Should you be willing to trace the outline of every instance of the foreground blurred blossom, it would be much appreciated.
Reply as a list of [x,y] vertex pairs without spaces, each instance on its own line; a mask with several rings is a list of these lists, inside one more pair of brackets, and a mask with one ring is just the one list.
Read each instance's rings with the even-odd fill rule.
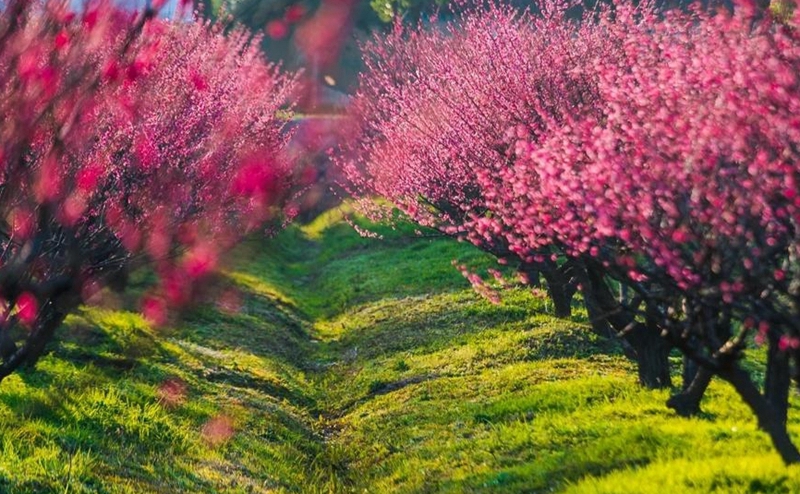
[[230,314],[236,314],[242,311],[244,307],[243,296],[239,290],[235,288],[227,288],[219,295],[216,301],[216,307],[223,312]]
[[280,19],[276,19],[268,22],[265,28],[265,31],[268,36],[273,39],[283,39],[288,35],[289,31],[289,27],[286,21]]
[[170,308],[192,300],[196,284],[219,265],[219,256],[247,233],[279,215],[292,171],[284,158],[285,135],[279,114],[294,82],[265,61],[247,33],[235,31],[223,36],[220,27],[198,23],[172,23],[155,18],[154,12],[130,13],[101,2],[89,3],[82,12],[71,12],[63,2],[32,2],[21,0],[8,3],[0,16],[0,228],[0,294],[5,312],[0,330],[0,380],[23,364],[33,365],[65,316],[106,287],[125,289],[128,271],[149,263],[161,280],[140,303],[145,317],[158,325],[166,321]]
[[331,69],[339,58],[342,49],[349,35],[358,1],[354,0],[323,0],[312,16],[299,25],[295,33],[295,41],[312,72],[316,75]]
[[160,400],[163,404],[169,407],[174,407],[183,403],[186,398],[188,387],[185,381],[177,377],[173,377],[165,380],[158,388],[157,393]]
[[202,438],[211,446],[218,446],[226,442],[233,436],[235,431],[233,420],[229,417],[224,415],[220,415],[210,419],[209,421],[204,424],[201,433]]

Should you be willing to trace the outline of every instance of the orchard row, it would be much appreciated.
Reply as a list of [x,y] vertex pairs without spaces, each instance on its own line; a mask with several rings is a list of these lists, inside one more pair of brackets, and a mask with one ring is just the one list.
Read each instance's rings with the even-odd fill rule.
[[[365,47],[367,69],[354,105],[357,138],[342,161],[352,191],[358,196],[383,195],[418,223],[478,246],[516,269],[533,284],[542,279],[559,317],[569,317],[575,293],[580,292],[596,332],[621,335],[638,364],[641,383],[651,387],[670,387],[669,351],[677,347],[685,356],[684,391],[668,401],[681,414],[697,413],[703,392],[714,374],[731,383],[756,415],[787,463],[800,461],[800,455],[785,430],[790,382],[800,367],[800,93],[800,17],[787,9],[759,10],[753,2],[738,2],[733,10],[723,7],[660,11],[645,2],[636,7],[622,2],[585,11],[558,1],[544,1],[533,14],[498,6],[473,10],[439,30],[398,25],[389,36],[376,38]],[[752,342],[769,346],[765,388],[761,390],[741,365],[743,353]],[[477,274],[466,273],[479,291],[495,296]]]
[[[712,375],[730,382],[749,405],[787,464],[800,461],[785,427],[791,381],[800,381],[800,201],[798,157],[800,140],[800,20],[788,7],[766,12],[747,0],[728,7],[661,11],[646,3],[604,5],[593,9],[547,0],[526,12],[498,5],[469,8],[447,25],[397,25],[364,45],[365,67],[336,158],[346,188],[358,198],[385,197],[416,223],[470,242],[515,268],[530,284],[544,283],[559,317],[570,317],[575,293],[580,293],[597,333],[621,336],[645,386],[670,387],[669,352],[675,347],[685,355],[684,390],[668,403],[683,415],[695,412]],[[229,249],[246,235],[282,218],[299,185],[283,114],[291,107],[296,79],[266,62],[248,34],[214,25],[158,20],[151,10],[134,14],[97,2],[75,14],[64,3],[12,0],[0,16],[0,354],[0,380],[24,364],[33,366],[65,317],[106,288],[125,289],[130,270],[149,264],[160,280],[141,300],[142,311],[153,323],[165,322],[169,308],[186,305]],[[769,347],[763,390],[740,365],[746,347],[755,343]],[[466,273],[478,290],[493,298],[494,293],[476,274]]]

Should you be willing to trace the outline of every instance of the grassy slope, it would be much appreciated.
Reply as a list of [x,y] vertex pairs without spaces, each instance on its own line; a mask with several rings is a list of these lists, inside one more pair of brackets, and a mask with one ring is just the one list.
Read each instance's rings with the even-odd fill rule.
[[[450,263],[454,257],[480,266],[491,262],[467,246],[440,239],[414,239],[410,231],[385,231],[384,241],[361,239],[332,212],[303,229],[292,228],[270,243],[253,242],[238,249],[239,264],[227,275],[246,294],[241,312],[228,314],[208,304],[167,330],[152,331],[132,312],[90,309],[70,319],[54,352],[34,371],[13,376],[0,384],[0,492],[518,492],[800,492],[800,469],[785,469],[743,405],[725,385],[713,384],[700,419],[678,419],[663,406],[667,393],[639,390],[632,368],[612,342],[596,340],[579,320],[564,323],[547,316],[547,304],[519,289],[510,290],[499,307],[478,298]],[[189,386],[186,401],[172,406],[159,397],[159,387],[169,378],[179,378]],[[228,442],[210,442],[203,426],[216,417],[226,417],[236,432]],[[791,423],[794,435],[800,437],[798,422]]]

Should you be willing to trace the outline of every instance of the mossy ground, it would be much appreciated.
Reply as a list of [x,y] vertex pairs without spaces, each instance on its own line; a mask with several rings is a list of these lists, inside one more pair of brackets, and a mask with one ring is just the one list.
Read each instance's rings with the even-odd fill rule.
[[[35,370],[21,372],[0,383],[0,492],[165,492],[628,492],[800,492],[800,469],[784,467],[745,406],[725,384],[713,383],[699,418],[680,419],[664,406],[668,392],[643,390],[635,384],[635,371],[613,342],[593,337],[579,314],[572,322],[551,318],[548,304],[520,287],[508,289],[500,306],[478,297],[449,262],[454,258],[484,268],[493,262],[469,246],[438,238],[418,238],[410,227],[382,230],[383,240],[361,239],[334,209],[305,227],[293,226],[273,240],[251,240],[234,252],[236,260],[224,276],[243,295],[237,311],[225,311],[211,300],[165,329],[152,329],[121,300],[118,310],[88,308],[68,319],[52,351]],[[181,383],[182,400],[171,399],[169,383]],[[797,413],[789,428],[800,441]]]

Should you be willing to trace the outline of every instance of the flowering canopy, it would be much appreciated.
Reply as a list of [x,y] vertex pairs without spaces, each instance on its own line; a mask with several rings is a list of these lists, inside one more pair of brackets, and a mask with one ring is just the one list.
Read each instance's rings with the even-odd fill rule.
[[223,37],[214,26],[191,23],[175,24],[153,18],[152,11],[133,15],[103,3],[90,4],[80,15],[69,11],[63,2],[12,2],[0,18],[0,143],[0,317],[0,379],[24,362],[33,363],[65,315],[104,286],[124,284],[124,272],[143,263],[152,263],[161,280],[159,288],[143,300],[143,310],[152,320],[163,320],[165,307],[189,301],[193,281],[214,269],[225,248],[275,213],[281,202],[290,170],[281,155],[285,139],[277,112],[287,97],[293,80],[263,61],[258,50],[241,31]]
[[[735,15],[700,13],[692,15],[667,13],[657,20],[653,12],[617,12],[614,19],[603,21],[604,35],[621,50],[614,56],[585,60],[595,75],[601,112],[573,118],[538,142],[529,141],[527,151],[509,171],[496,197],[504,198],[493,205],[503,224],[512,225],[524,248],[559,240],[575,255],[588,254],[603,262],[646,296],[654,290],[673,317],[665,317],[665,323],[676,322],[676,338],[690,328],[705,337],[708,324],[697,324],[704,307],[714,307],[724,318],[725,331],[759,329],[761,338],[778,337],[784,350],[798,347],[796,292],[797,223],[800,203],[797,198],[800,87],[797,78],[800,67],[797,31],[767,18],[754,25],[746,8],[738,8]],[[708,348],[707,365],[721,366],[719,347]],[[524,200],[527,210],[513,207]],[[736,345],[745,343],[741,333]]]
[[385,196],[418,222],[467,239],[496,255],[513,254],[523,262],[544,263],[555,253],[593,269],[581,283],[587,303],[595,297],[588,289],[604,285],[608,275],[636,291],[632,305],[611,311],[633,314],[645,303],[641,316],[656,333],[662,332],[688,356],[733,384],[757,415],[787,462],[800,461],[800,455],[788,439],[778,411],[785,406],[785,392],[761,394],[738,363],[752,330],[778,350],[769,366],[788,384],[789,358],[800,364],[800,272],[798,268],[798,177],[800,44],[796,28],[798,19],[775,19],[749,2],[739,2],[732,11],[658,11],[650,5],[617,5],[588,12],[576,24],[567,20],[567,7],[546,1],[539,16],[513,15],[499,6],[478,9],[445,31],[397,29],[387,40],[377,40],[368,48],[374,53],[358,101],[361,109],[360,152],[347,168],[356,189]]
[[[502,180],[506,169],[514,164],[518,153],[522,153],[534,126],[542,130],[561,124],[567,112],[591,108],[594,91],[580,70],[583,55],[603,48],[595,37],[577,36],[579,27],[562,21],[564,10],[552,5],[539,16],[519,13],[512,9],[493,5],[487,10],[469,10],[463,18],[437,31],[421,26],[407,29],[399,23],[389,36],[377,37],[365,46],[367,71],[361,80],[361,88],[353,104],[360,127],[356,157],[343,166],[356,195],[373,193],[386,197],[418,223],[467,240],[499,257],[502,262],[516,262],[524,273],[544,272],[552,295],[568,281],[559,276],[552,256],[560,250],[554,244],[536,250],[525,248],[512,231],[493,219],[491,203],[496,199],[494,190],[484,181]],[[568,296],[560,315],[569,315]]]

